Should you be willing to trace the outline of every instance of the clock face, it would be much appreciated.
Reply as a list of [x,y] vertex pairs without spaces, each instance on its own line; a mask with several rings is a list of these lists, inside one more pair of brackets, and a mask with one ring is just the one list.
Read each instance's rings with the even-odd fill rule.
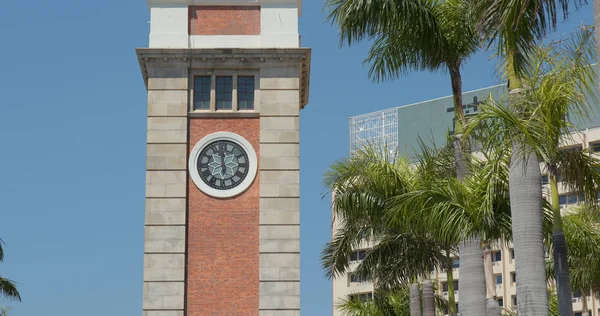
[[190,154],[188,162],[188,168],[190,176],[197,188],[206,194],[218,198],[229,198],[240,194],[249,188],[252,184],[255,178],[258,167],[257,156],[255,151],[251,144],[244,138],[237,134],[229,132],[216,132],[206,136],[196,143]]
[[200,152],[197,159],[197,170],[200,177],[203,182],[210,187],[217,190],[229,190],[238,186],[246,179],[249,171],[249,159],[248,154],[241,145],[229,140],[217,140],[207,144]]

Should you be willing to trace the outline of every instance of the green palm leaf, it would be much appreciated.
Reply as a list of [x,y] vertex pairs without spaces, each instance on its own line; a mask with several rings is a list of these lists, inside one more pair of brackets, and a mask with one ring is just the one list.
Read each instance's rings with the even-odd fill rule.
[[8,279],[0,277],[0,295],[1,295],[9,299],[21,301],[21,297],[18,291],[14,282]]

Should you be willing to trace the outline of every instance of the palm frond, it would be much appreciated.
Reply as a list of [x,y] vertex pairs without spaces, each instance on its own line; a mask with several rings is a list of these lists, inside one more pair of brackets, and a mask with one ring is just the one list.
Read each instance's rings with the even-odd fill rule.
[[[596,293],[600,292],[600,232],[598,229],[600,224],[597,220],[597,211],[594,210],[590,211],[590,206],[584,206],[583,208],[575,210],[563,217],[563,227],[566,238],[568,242],[568,262],[571,286],[575,289],[583,289],[590,290]],[[546,260],[546,271],[548,279],[554,279],[554,263],[551,257]]]
[[442,46],[441,33],[435,15],[432,11],[436,4],[436,0],[409,0],[405,1],[387,0],[326,0],[324,8],[327,14],[327,20],[338,27],[340,35],[340,42],[350,44],[401,28],[407,29],[411,26],[414,33],[422,35],[421,41],[431,49]]
[[413,71],[444,71],[446,58],[442,49],[435,49],[430,52],[423,52],[427,47],[419,47],[418,44],[424,42],[419,35],[409,30],[395,30],[392,32],[381,34],[376,37],[363,64],[370,64],[369,77],[375,81],[380,82],[399,78]]
[[588,153],[581,150],[563,150],[558,152],[557,157],[557,172],[564,186],[570,191],[574,191],[584,198],[585,203],[596,205],[598,202],[598,184],[600,184],[600,162]]
[[407,285],[415,279],[428,277],[432,267],[443,269],[447,260],[443,252],[443,244],[424,233],[422,234],[395,232],[390,232],[389,234],[378,237],[377,242],[372,249],[368,250],[364,259],[354,271],[358,275],[363,275],[370,276],[377,288],[384,289],[392,289]]
[[377,306],[374,301],[370,300],[366,301],[363,301],[357,298],[341,298],[336,304],[336,308],[345,316],[385,316]]
[[537,0],[533,1],[529,0],[485,0],[476,2],[480,16],[478,27],[482,33],[485,41],[496,44],[498,55],[508,58],[507,62],[513,64],[517,73],[518,77],[525,73],[530,61],[528,57],[547,34],[555,29],[561,11],[565,20],[570,10],[569,4],[573,4],[577,7],[587,2],[583,0]]
[[369,227],[358,224],[359,225],[354,225],[351,221],[347,221],[342,218],[339,224],[340,228],[335,231],[332,241],[328,242],[323,249],[321,253],[321,264],[327,278],[331,279],[337,277],[346,273],[346,271],[350,264],[350,254],[359,246],[361,242],[365,240],[364,238],[370,231]]
[[5,278],[0,277],[0,296],[4,296],[6,298],[13,300],[21,301],[21,297],[16,287],[16,286],[15,282]]
[[390,211],[385,215],[391,226],[403,224],[422,228],[435,235],[437,239],[445,241],[454,246],[463,241],[476,236],[486,239],[511,238],[511,223],[508,193],[507,170],[507,156],[486,162],[480,161],[473,164],[471,175],[463,183],[453,178],[437,179],[432,182],[424,183],[406,193],[397,196],[390,199],[389,206]]
[[4,259],[3,245],[5,245],[4,241],[0,238],[0,261],[1,263]]

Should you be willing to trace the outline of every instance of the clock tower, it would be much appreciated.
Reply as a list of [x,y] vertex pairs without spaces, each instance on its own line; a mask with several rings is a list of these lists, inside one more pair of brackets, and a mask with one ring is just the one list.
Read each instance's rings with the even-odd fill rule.
[[302,10],[302,0],[148,0],[150,15],[149,48],[136,49],[148,94],[143,309],[143,316],[300,316],[299,177],[299,112],[308,102],[311,50],[301,47],[297,22]]

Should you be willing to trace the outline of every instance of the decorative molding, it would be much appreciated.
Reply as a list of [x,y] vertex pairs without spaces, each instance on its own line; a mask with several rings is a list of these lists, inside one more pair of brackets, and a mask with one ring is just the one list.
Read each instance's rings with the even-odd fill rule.
[[[183,49],[177,48],[169,49],[147,48],[137,48],[137,53],[138,59],[146,87],[148,87],[148,68],[150,64],[160,68],[219,68],[219,64],[226,68],[231,69],[236,67],[243,68],[255,66],[260,67],[263,63],[265,67],[283,63],[292,64],[297,64],[300,70],[300,107],[303,108],[308,103],[309,97],[311,54],[311,48],[275,48],[253,49]],[[202,67],[203,63],[207,66]]]
[[206,111],[201,111],[195,110],[197,111],[192,111],[188,113],[188,117],[195,118],[195,117],[218,118],[222,117],[233,118],[231,117],[240,118],[253,118],[260,117],[260,113],[258,112],[231,111],[216,111],[212,112]]

